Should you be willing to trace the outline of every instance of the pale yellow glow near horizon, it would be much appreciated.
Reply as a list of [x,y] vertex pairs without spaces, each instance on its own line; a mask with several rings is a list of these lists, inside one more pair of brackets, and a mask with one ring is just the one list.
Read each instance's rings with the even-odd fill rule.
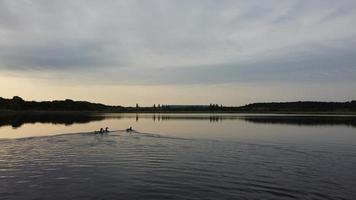
[[108,85],[92,84],[88,85],[82,84],[71,84],[66,82],[62,85],[58,80],[54,83],[49,80],[41,80],[22,77],[10,77],[0,76],[0,96],[6,98],[10,98],[17,95],[22,97],[27,100],[34,100],[38,101],[67,99],[80,100],[114,105],[133,106],[137,103],[143,106],[150,106],[154,104],[205,104],[214,103],[226,105],[234,105],[238,106],[256,102],[277,101],[290,101],[309,100],[332,101],[347,101],[352,100],[352,96],[340,96],[347,91],[356,89],[345,88],[345,91],[339,90],[337,91],[332,88],[328,89],[319,85],[307,85],[307,87],[278,85],[263,86],[235,84],[197,85],[148,85],[144,86],[136,85]]

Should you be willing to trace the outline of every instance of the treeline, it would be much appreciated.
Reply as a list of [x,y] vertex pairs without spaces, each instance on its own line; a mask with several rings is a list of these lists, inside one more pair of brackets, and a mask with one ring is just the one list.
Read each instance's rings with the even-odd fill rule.
[[0,98],[0,110],[17,110],[21,111],[30,110],[53,111],[110,111],[110,110],[114,111],[118,111],[122,110],[122,106],[108,106],[103,104],[86,102],[87,101],[75,101],[68,99],[64,100],[48,101],[36,102],[38,101],[24,101],[21,97],[15,96],[11,99]]
[[[225,107],[222,105],[215,104],[205,105],[175,105],[155,104],[151,107],[142,107],[137,104],[136,103],[136,107],[126,107],[125,109],[128,111],[149,112],[221,112],[228,111],[233,109],[233,107]],[[236,106],[235,109],[237,108]]]
[[41,111],[92,111],[115,112],[154,112],[158,113],[171,112],[233,112],[241,113],[245,112],[248,113],[250,112],[255,113],[260,112],[271,113],[275,112],[280,113],[316,112],[334,112],[332,113],[341,112],[339,113],[348,112],[356,112],[356,101],[344,102],[318,102],[310,101],[288,102],[257,103],[249,104],[241,107],[225,106],[217,104],[203,105],[163,105],[159,104],[147,107],[141,107],[137,103],[135,107],[112,106],[96,103],[92,103],[85,101],[75,101],[68,99],[64,100],[48,101],[36,102],[38,101],[25,101],[20,97],[16,96],[11,99],[0,98],[0,110],[5,110],[26,111],[30,110]]
[[356,101],[344,102],[325,102],[305,101],[300,101],[296,102],[283,102],[261,103],[257,103],[249,104],[245,106],[239,107],[238,110],[242,112],[356,112]]

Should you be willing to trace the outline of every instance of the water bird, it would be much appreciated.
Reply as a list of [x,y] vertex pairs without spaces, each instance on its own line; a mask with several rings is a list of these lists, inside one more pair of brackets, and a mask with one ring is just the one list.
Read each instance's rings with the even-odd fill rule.
[[107,126],[104,130],[104,128],[100,128],[100,130],[98,131],[94,131],[95,134],[99,134],[108,133],[109,132],[109,128]]
[[131,126],[125,130],[127,131],[125,132],[132,132],[133,130]]

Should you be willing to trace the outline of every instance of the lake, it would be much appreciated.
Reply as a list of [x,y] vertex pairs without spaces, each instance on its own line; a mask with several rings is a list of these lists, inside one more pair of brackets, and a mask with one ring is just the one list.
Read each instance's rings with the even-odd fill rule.
[[[89,114],[62,114],[34,113],[18,115],[10,114],[0,117],[0,199],[7,199],[354,199],[356,195],[356,116],[336,115],[288,115],[266,114]],[[93,134],[102,127],[108,127],[112,132],[105,134]],[[135,131],[129,133],[124,130],[131,125]]]

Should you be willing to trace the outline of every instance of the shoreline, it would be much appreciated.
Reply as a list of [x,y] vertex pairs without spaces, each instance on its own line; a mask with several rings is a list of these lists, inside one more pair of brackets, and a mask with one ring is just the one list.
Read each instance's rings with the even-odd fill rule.
[[113,111],[107,110],[109,111],[97,110],[98,111],[88,110],[79,111],[73,110],[0,110],[0,115],[13,114],[61,114],[65,115],[78,114],[108,114],[147,114],[259,114],[263,115],[268,114],[293,114],[304,115],[302,114],[309,115],[345,115],[356,116],[356,112],[349,111],[345,112],[337,111],[333,112],[329,111],[321,112],[310,112],[302,111],[298,112],[294,111],[195,111],[191,111],[187,110],[181,111],[128,111]]

